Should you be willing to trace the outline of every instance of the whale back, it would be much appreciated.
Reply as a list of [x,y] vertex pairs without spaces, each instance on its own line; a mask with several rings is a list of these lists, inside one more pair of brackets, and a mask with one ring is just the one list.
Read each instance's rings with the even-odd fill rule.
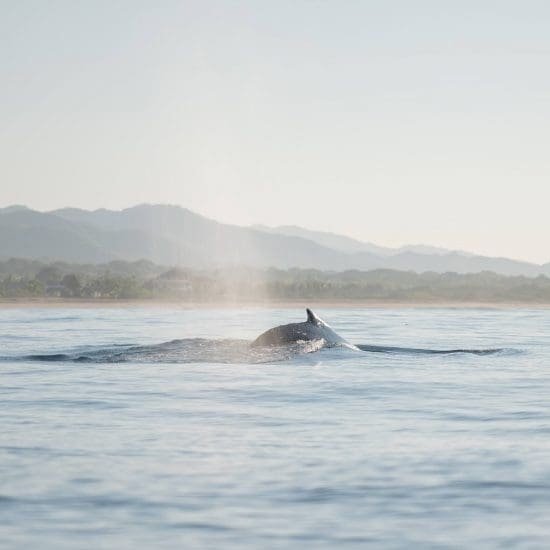
[[265,346],[284,345],[302,341],[318,340],[323,339],[327,344],[332,345],[339,343],[346,343],[346,341],[332,330],[329,326],[312,311],[308,308],[306,308],[307,320],[301,323],[294,323],[278,326],[268,330],[262,334],[250,344],[254,347]]

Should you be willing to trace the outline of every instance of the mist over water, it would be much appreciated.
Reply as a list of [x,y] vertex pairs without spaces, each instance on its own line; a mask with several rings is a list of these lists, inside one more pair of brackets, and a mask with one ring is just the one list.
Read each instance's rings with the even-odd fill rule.
[[411,547],[546,548],[550,540],[550,469],[549,465],[550,395],[550,311],[523,309],[319,309],[314,310],[351,343],[366,348],[362,351],[301,344],[282,350],[250,350],[249,343],[263,331],[278,324],[304,321],[304,309],[28,309],[0,310],[0,425],[0,545],[4,548],[164,547],[168,548]]

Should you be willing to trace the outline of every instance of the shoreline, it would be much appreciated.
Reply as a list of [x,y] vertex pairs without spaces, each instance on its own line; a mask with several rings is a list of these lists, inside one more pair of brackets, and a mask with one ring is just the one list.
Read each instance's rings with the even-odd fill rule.
[[316,308],[384,308],[388,309],[401,308],[427,308],[482,309],[513,309],[517,308],[542,309],[550,309],[550,303],[524,302],[515,301],[505,302],[477,302],[421,301],[417,302],[366,300],[321,300],[311,299],[289,300],[269,300],[193,302],[177,300],[139,299],[132,300],[110,299],[97,299],[89,300],[65,298],[48,298],[0,298],[0,309],[35,308],[96,308],[101,309],[130,308],[144,308],[214,309],[273,308],[303,308],[307,307]]

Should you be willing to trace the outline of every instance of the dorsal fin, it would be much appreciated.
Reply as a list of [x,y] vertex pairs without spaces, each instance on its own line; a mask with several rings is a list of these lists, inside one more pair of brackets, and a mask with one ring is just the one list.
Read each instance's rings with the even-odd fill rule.
[[307,322],[313,324],[317,326],[323,324],[322,320],[317,317],[309,308],[306,308],[307,316]]

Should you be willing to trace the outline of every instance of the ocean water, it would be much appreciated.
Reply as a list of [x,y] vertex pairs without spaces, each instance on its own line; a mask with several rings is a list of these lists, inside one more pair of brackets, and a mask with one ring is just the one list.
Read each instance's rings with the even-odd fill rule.
[[339,334],[368,351],[300,344],[281,350],[250,350],[248,343],[268,327],[306,319],[303,309],[3,308],[0,312],[0,548],[209,548],[550,548],[550,310],[539,309],[460,309],[426,308],[383,309],[323,308],[316,310]]

